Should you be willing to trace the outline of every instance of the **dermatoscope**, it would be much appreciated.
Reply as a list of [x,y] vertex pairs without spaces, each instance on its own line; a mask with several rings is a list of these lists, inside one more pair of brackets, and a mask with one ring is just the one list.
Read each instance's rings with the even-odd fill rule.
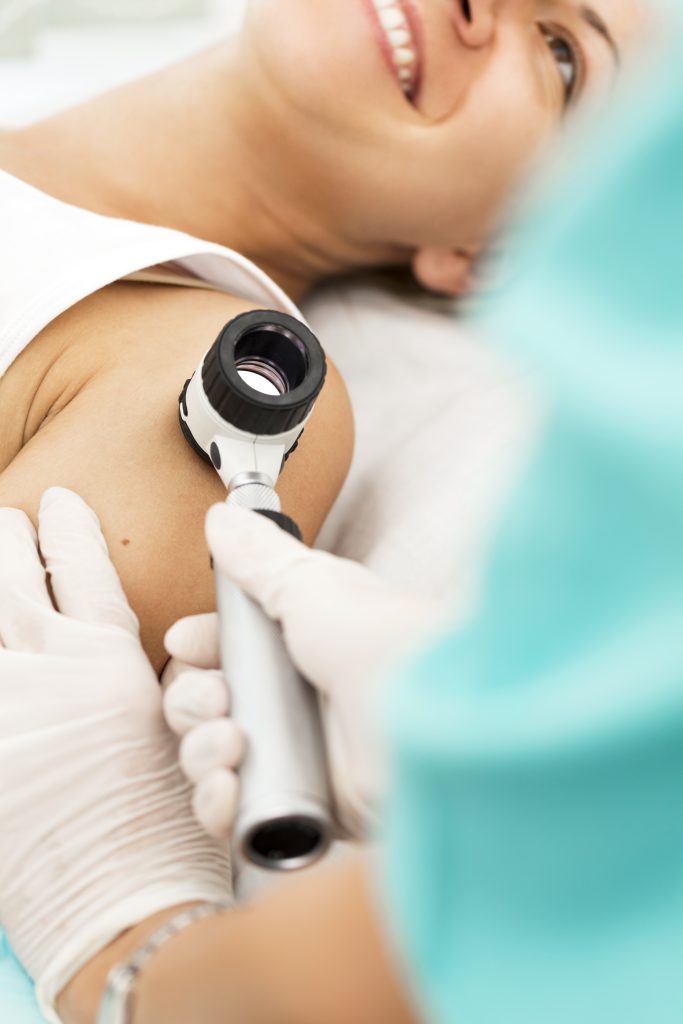
[[[247,861],[272,870],[289,870],[306,866],[323,856],[334,834],[320,711],[315,691],[295,670],[285,648],[280,627],[233,583],[216,570],[216,584],[222,669],[231,693],[231,715],[247,738],[247,752],[240,773],[241,800],[233,833],[233,850]],[[217,471],[228,492],[227,503],[255,510],[301,540],[297,524],[283,513],[274,487],[286,459],[293,452],[325,381],[326,365],[323,349],[310,329],[290,315],[272,311],[252,311],[234,318],[222,330],[179,396],[180,429],[193,449]]]

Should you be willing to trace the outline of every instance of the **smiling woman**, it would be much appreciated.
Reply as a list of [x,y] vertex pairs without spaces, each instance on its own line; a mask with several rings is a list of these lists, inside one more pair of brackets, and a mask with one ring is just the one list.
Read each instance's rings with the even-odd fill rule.
[[627,54],[642,32],[644,0],[593,0],[592,7],[570,0],[355,0],[343,5],[333,0],[251,0],[241,35],[191,60],[2,139],[0,153],[5,168],[54,195],[96,211],[179,228],[230,246],[253,259],[296,297],[324,277],[374,265],[412,266],[423,286],[456,294],[467,287],[472,259],[485,246],[511,190],[559,124],[566,109],[589,97],[597,100],[611,85],[619,52]]
[[[437,290],[459,292],[467,280],[470,258],[485,245],[512,188],[559,125],[567,109],[588,98],[597,99],[613,81],[614,57],[598,24],[626,51],[639,36],[641,20],[640,0],[598,0],[595,12],[572,0],[474,0],[463,6],[459,0],[360,0],[344,6],[343,18],[337,5],[323,1],[313,7],[297,0],[278,5],[262,0],[251,5],[246,33],[260,62],[280,91],[263,109],[294,129],[302,177],[312,186],[322,216],[334,208],[334,237],[357,247],[357,262],[378,261],[412,264],[422,284]],[[298,28],[294,33],[274,32],[285,17]]]
[[[380,45],[405,95],[415,106],[419,94],[420,76],[423,60],[423,51],[420,19],[411,0],[367,0],[368,5],[375,15],[380,35]],[[569,103],[574,95],[583,67],[582,54],[573,37],[560,29],[555,29],[540,23],[539,27],[557,64],[565,88],[565,103]],[[473,8],[469,0],[461,0],[459,13],[455,9],[453,17],[455,21],[461,16],[465,23],[463,29],[469,38],[470,45],[483,45],[487,33],[491,32],[492,24],[486,25],[483,18],[479,17],[475,23]],[[588,9],[584,9],[584,13],[591,18],[594,25],[600,26],[611,41],[611,36],[598,15]]]

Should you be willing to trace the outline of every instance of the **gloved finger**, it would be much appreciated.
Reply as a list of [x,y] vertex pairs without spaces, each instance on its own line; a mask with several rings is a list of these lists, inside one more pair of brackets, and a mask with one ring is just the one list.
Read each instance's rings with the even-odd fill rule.
[[0,513],[0,637],[5,647],[25,651],[34,650],[33,639],[34,635],[32,610],[44,617],[45,611],[54,611],[48,591],[45,572],[39,556],[36,533],[29,519],[23,511],[11,508],[1,508]]
[[295,584],[297,575],[308,566],[316,562],[320,556],[262,516],[235,506],[217,504],[208,511],[206,522],[206,536],[217,568],[262,606],[268,616],[277,620],[281,619],[288,589]]
[[217,669],[220,665],[218,620],[215,612],[183,618],[177,621],[167,632],[164,639],[165,648],[172,657],[201,669]]
[[228,690],[221,672],[217,670],[198,670],[188,669],[176,678],[166,690],[163,699],[164,715],[169,726],[176,734],[182,736],[203,722],[225,717],[229,708]]
[[183,672],[193,668],[186,663],[175,658],[169,658],[162,670],[160,677],[160,683],[163,694]]
[[199,782],[193,795],[193,810],[196,818],[208,833],[216,839],[227,839],[232,829],[238,808],[239,784],[237,774],[221,767],[212,771]]
[[244,755],[246,747],[244,736],[233,721],[227,717],[215,720],[204,722],[187,733],[181,742],[179,757],[181,767],[189,780],[196,783],[215,769],[220,767],[234,769],[239,765]]
[[111,561],[98,519],[90,507],[74,493],[62,487],[52,487],[45,492],[41,500],[39,512],[39,536],[41,549],[50,577],[55,600],[60,611],[66,616],[83,622],[120,627],[136,637],[140,634],[138,621],[125,596],[117,573]]

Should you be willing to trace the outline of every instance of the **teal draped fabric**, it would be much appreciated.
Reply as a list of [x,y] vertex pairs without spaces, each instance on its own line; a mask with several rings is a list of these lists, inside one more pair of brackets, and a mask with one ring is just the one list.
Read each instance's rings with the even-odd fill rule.
[[386,811],[382,888],[388,922],[425,1019],[440,1024],[681,1024],[683,1013],[683,69],[680,36],[672,59],[662,58],[658,73],[630,90],[621,111],[592,135],[571,179],[547,193],[522,232],[520,275],[481,325],[529,368],[548,400],[547,422],[531,461],[510,502],[493,550],[480,609],[466,628],[448,633],[401,671],[387,692],[385,712],[392,753],[393,785]]
[[0,1021],[4,1024],[43,1024],[43,1018],[37,1006],[34,994],[34,986],[15,958],[3,933],[0,930]]

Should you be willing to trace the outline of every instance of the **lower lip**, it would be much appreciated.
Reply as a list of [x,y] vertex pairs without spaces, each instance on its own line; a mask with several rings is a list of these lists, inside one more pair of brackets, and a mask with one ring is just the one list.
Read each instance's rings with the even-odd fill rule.
[[416,11],[408,0],[403,0],[398,5],[401,9],[408,24],[413,40],[413,45],[416,55],[415,62],[412,69],[412,83],[409,97],[405,92],[395,64],[392,48],[379,21],[378,13],[372,0],[362,0],[369,15],[375,37],[387,65],[403,96],[408,102],[412,102],[417,94],[419,88],[421,67],[421,54],[422,48],[420,43],[421,33]]

